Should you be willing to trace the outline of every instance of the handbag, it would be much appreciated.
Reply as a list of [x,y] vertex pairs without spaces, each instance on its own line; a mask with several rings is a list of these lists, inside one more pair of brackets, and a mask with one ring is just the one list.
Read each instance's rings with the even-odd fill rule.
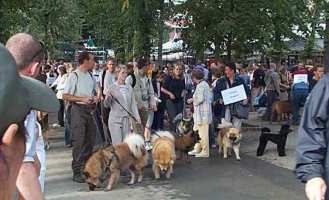
[[243,102],[237,102],[239,103],[234,103],[233,106],[233,113],[232,115],[240,119],[248,119],[249,115],[249,104],[244,105],[244,104],[241,103]]

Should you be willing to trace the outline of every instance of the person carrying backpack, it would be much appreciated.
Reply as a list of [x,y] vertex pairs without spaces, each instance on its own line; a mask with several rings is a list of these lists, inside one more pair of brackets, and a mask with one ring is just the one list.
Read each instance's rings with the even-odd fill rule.
[[303,63],[299,63],[295,72],[293,72],[293,83],[291,93],[291,98],[293,111],[292,124],[293,125],[298,125],[299,123],[300,114],[299,113],[300,109],[305,103],[309,93],[309,88],[308,73]]

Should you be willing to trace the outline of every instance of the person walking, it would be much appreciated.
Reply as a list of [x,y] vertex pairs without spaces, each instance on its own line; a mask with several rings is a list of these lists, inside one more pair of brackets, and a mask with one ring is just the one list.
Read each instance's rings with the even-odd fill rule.
[[117,79],[114,84],[109,87],[104,102],[104,106],[110,108],[108,123],[108,128],[109,126],[112,142],[112,144],[121,144],[129,132],[131,132],[131,120],[136,120],[134,121],[140,124],[141,122],[132,88],[130,85],[126,85],[125,82],[127,75],[127,67],[124,65],[119,65],[116,72],[117,74]]
[[270,67],[268,71],[266,72],[265,77],[265,81],[266,87],[265,85],[265,90],[267,97],[267,105],[266,112],[263,118],[263,120],[267,120],[267,121],[271,119],[273,114],[272,111],[272,104],[281,97],[280,85],[281,81],[279,74],[276,72],[277,68],[277,65],[274,63],[270,63]]
[[193,103],[194,109],[193,115],[194,125],[193,130],[198,132],[201,139],[200,143],[196,144],[194,150],[188,154],[195,155],[195,157],[209,157],[209,126],[212,122],[212,110],[211,105],[212,101],[211,99],[212,97],[210,88],[208,84],[204,78],[204,74],[202,70],[197,69],[192,71],[192,78],[193,82],[196,86],[196,89],[194,93],[192,98],[187,100],[188,103]]
[[142,58],[140,58],[137,62],[137,71],[135,72],[136,82],[134,89],[134,92],[139,112],[141,119],[142,126],[143,126],[140,131],[144,132],[145,146],[147,150],[151,150],[152,148],[150,140],[151,134],[151,129],[153,121],[154,116],[154,112],[157,109],[156,104],[152,82],[149,77],[146,76],[146,60]]
[[303,183],[305,183],[305,189],[306,195],[309,200],[329,200],[329,195],[327,189],[329,178],[329,172],[328,165],[329,167],[328,151],[329,145],[328,141],[329,135],[328,125],[329,115],[328,109],[329,101],[329,76],[327,73],[314,87],[305,105],[304,115],[303,115],[297,136],[296,155],[296,162],[295,173],[298,179]]
[[[241,128],[242,122],[243,119],[239,116],[236,114],[237,110],[236,110],[240,103],[241,106],[248,107],[248,101],[249,103],[248,97],[250,96],[250,91],[248,87],[244,83],[243,79],[236,74],[236,67],[235,63],[228,63],[226,64],[225,65],[225,76],[221,78],[217,81],[216,85],[213,91],[214,93],[214,101],[220,105],[222,106],[221,111],[221,121],[219,125],[218,124],[218,128],[222,128],[226,126],[232,126],[236,128]],[[240,102],[237,102],[226,105],[224,105],[224,103],[222,95],[222,91],[226,90],[227,89],[239,86],[242,84],[247,97],[248,98],[244,100]]]
[[96,126],[93,115],[96,108],[96,104],[100,99],[100,90],[97,94],[97,85],[95,80],[90,72],[95,64],[94,57],[91,53],[84,51],[78,56],[79,66],[73,73],[72,71],[69,76],[63,92],[63,99],[71,103],[71,125],[72,143],[73,147],[72,151],[73,161],[72,159],[73,181],[81,183],[85,181],[82,176],[82,171],[85,163],[92,152],[95,143],[96,135]]
[[60,109],[58,112],[58,124],[54,124],[53,126],[58,127],[56,126],[63,127],[64,127],[64,118],[65,104],[63,98],[63,93],[68,75],[66,69],[63,65],[60,65],[57,70],[58,74],[59,74],[57,78],[50,88],[52,88],[56,87],[56,95],[60,103]]

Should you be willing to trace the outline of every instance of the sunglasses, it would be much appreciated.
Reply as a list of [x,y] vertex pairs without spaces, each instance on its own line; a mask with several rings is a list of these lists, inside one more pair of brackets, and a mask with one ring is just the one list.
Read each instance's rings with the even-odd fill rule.
[[33,56],[30,60],[32,61],[42,53],[43,53],[43,60],[41,60],[41,63],[44,64],[45,64],[45,63],[48,58],[47,51],[44,43],[40,41],[39,40],[40,48]]

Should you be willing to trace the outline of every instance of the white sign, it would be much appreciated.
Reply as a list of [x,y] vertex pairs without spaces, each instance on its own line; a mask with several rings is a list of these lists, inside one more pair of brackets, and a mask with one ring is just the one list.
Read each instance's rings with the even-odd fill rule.
[[293,84],[300,83],[305,82],[303,83],[308,83],[308,75],[306,74],[298,74],[294,75],[294,77]]
[[245,90],[243,85],[241,83],[241,85],[224,90],[221,93],[223,98],[224,104],[225,105],[226,105],[242,101],[246,99],[247,99],[246,91]]

